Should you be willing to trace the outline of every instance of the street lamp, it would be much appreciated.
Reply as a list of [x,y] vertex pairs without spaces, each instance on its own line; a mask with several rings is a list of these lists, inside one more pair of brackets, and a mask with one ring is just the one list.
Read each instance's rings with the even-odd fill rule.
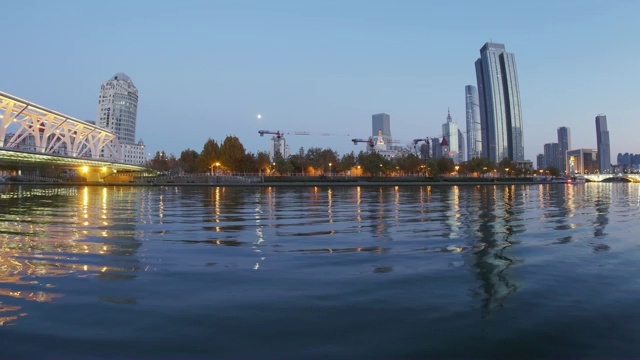
[[457,164],[455,167],[456,177],[458,177],[458,173],[459,167]]
[[331,176],[331,170],[332,164],[330,161],[329,166],[329,176]]
[[508,176],[509,170],[509,168],[505,168],[505,175]]
[[356,175],[360,175],[362,174],[361,171],[361,167],[359,164],[357,167],[357,171],[358,170]]

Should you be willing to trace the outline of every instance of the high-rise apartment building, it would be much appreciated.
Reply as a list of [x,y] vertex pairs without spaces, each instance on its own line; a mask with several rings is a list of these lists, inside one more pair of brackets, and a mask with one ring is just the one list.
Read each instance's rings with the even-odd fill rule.
[[599,114],[595,119],[596,126],[597,144],[597,149],[598,169],[600,173],[606,173],[610,172],[611,168],[610,147],[610,141],[608,129],[607,124],[607,119],[605,114]]
[[458,136],[458,128],[457,124],[453,121],[449,111],[446,120],[446,121],[442,126],[442,131],[444,138],[446,138],[448,145],[449,154],[443,154],[443,156],[452,158],[456,164],[460,162],[458,154],[459,149]]
[[[116,135],[120,146],[118,150],[120,154],[121,159],[111,159],[133,164],[141,164],[144,162],[145,146],[141,139],[137,144],[135,141],[137,121],[138,91],[129,77],[123,73],[117,73],[111,78],[103,83],[100,90],[98,102],[96,122],[101,127],[109,130]],[[100,156],[104,158],[112,158],[113,154],[103,152]]]
[[285,136],[273,136],[270,141],[269,152],[269,157],[270,161],[275,161],[281,158],[287,159],[290,155],[290,150],[289,146],[286,142]]
[[567,162],[567,154],[566,156],[567,151],[571,149],[571,142],[570,129],[567,127],[559,127],[557,130],[558,141],[560,154],[561,159],[560,164],[561,167],[559,168],[562,173],[568,173]]
[[392,143],[392,139],[390,125],[390,115],[385,113],[380,113],[372,115],[372,134],[371,136],[377,139],[380,130],[382,133],[382,138],[385,144],[387,144],[387,149]]
[[524,161],[523,127],[518,80],[514,54],[506,52],[504,44],[492,43],[486,43],[480,50],[480,57],[475,63],[479,98],[482,140],[482,155],[491,161],[498,162],[505,158],[515,161]]
[[465,88],[465,97],[466,111],[467,159],[470,160],[474,158],[478,158],[482,156],[482,136],[480,118],[480,113],[478,91],[476,87],[468,84]]

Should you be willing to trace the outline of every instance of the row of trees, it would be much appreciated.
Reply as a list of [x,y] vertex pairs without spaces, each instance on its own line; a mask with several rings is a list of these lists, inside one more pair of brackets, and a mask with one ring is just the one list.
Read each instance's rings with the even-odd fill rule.
[[475,158],[457,165],[449,158],[439,158],[422,161],[420,155],[409,148],[402,152],[400,156],[390,160],[377,153],[369,153],[361,151],[357,154],[351,152],[340,156],[335,150],[312,147],[306,150],[301,147],[297,153],[286,158],[278,157],[272,162],[266,152],[248,153],[237,137],[228,135],[220,144],[212,139],[208,139],[200,152],[189,149],[183,150],[178,158],[171,154],[167,155],[162,151],[157,152],[147,165],[156,170],[166,172],[202,173],[221,170],[237,173],[261,173],[286,175],[292,173],[298,173],[306,175],[321,175],[334,174],[379,176],[392,173],[419,174],[426,176],[437,176],[445,174],[458,174],[462,176],[493,174],[503,176],[518,176],[529,175],[525,169],[516,168],[507,158],[496,164],[484,158]]

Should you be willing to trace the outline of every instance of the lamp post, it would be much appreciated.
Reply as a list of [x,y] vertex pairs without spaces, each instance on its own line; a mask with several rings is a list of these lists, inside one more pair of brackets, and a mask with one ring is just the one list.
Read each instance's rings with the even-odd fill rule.
[[331,176],[331,170],[332,164],[330,161],[329,166],[329,176]]
[[362,172],[361,171],[361,167],[359,164],[357,167],[357,171],[358,170],[356,175],[359,176],[361,176]]
[[458,173],[459,167],[457,164],[455,167],[456,177],[458,177]]

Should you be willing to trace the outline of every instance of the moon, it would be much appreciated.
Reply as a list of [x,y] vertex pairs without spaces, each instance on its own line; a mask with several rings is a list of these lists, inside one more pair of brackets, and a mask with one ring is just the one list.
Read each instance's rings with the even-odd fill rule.
[[262,117],[262,115],[260,114],[259,115],[258,113],[257,118],[259,121]]

